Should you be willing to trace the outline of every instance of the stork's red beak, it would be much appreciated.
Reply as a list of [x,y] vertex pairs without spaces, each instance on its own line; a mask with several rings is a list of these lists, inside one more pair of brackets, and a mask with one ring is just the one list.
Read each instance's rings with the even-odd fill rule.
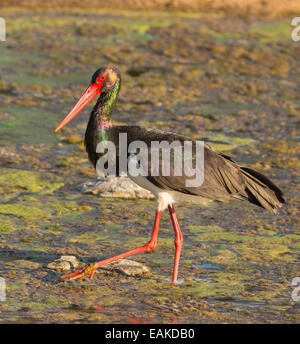
[[55,130],[56,133],[59,130],[75,117],[95,96],[101,93],[101,89],[103,85],[99,84],[90,84],[90,86],[89,86],[81,97],[73,108],[68,114],[62,121]]

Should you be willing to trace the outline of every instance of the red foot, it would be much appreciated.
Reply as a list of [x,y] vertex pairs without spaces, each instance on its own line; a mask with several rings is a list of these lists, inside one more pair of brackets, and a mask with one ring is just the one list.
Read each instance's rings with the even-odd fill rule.
[[90,274],[89,280],[90,279],[91,281],[94,275],[95,271],[98,267],[97,268],[97,263],[93,263],[88,265],[83,268],[76,271],[72,273],[61,276],[61,278],[70,278],[70,280],[73,280],[78,279],[86,275]]

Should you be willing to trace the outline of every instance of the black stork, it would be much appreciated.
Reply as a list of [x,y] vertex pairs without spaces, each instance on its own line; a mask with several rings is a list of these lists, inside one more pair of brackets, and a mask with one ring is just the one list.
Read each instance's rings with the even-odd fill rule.
[[[157,243],[159,224],[162,211],[168,207],[175,234],[175,252],[173,276],[173,283],[177,282],[178,269],[183,237],[175,214],[174,203],[182,201],[192,201],[201,204],[213,201],[246,200],[275,214],[285,201],[281,190],[271,181],[267,177],[256,171],[247,167],[239,165],[228,156],[219,152],[214,151],[209,145],[204,144],[204,179],[202,185],[197,187],[190,187],[186,186],[187,175],[178,176],[171,173],[169,176],[162,175],[160,167],[158,175],[154,176],[150,174],[145,176],[129,176],[133,181],[142,187],[149,190],[155,195],[157,202],[157,208],[151,240],[143,246],[101,261],[90,264],[72,273],[62,276],[62,278],[78,279],[88,274],[92,280],[96,269],[109,263],[138,253],[154,250]],[[138,126],[113,126],[111,119],[111,115],[117,100],[121,84],[121,77],[119,71],[113,67],[105,67],[97,70],[92,77],[90,85],[76,104],[55,130],[58,131],[79,113],[95,96],[100,95],[90,115],[85,136],[85,144],[89,159],[95,168],[100,155],[97,149],[98,143],[110,141],[119,147],[119,133],[127,133],[127,145],[137,140],[142,141],[149,147],[153,141],[166,141],[170,143],[176,140],[180,142],[188,140],[195,144],[195,140],[174,133],[153,129],[148,129]],[[162,163],[160,155],[158,162]]]

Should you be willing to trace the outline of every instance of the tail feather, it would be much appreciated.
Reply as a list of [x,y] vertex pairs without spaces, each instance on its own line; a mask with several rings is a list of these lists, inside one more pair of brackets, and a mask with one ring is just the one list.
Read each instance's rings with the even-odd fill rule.
[[272,182],[265,176],[258,172],[247,167],[240,167],[243,174],[246,178],[246,191],[248,198],[249,202],[255,204],[264,208],[270,212],[277,214],[277,209],[281,207],[285,202],[282,191]]

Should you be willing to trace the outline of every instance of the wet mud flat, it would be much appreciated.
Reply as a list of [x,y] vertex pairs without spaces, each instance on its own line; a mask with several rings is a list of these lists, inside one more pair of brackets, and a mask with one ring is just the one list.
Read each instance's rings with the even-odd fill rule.
[[[0,322],[5,323],[236,323],[300,323],[299,301],[292,300],[292,280],[299,275],[299,130],[299,45],[290,41],[290,18],[270,19],[242,19],[198,13],[169,13],[79,9],[49,10],[1,7],[1,15],[7,20],[7,42],[0,42],[0,276],[6,280],[6,300],[0,302]],[[205,207],[194,205],[175,205],[184,238],[178,286],[171,285],[174,249],[173,233],[167,212],[163,213],[157,249],[153,252],[129,258],[147,266],[152,273],[138,276],[129,276],[116,271],[99,270],[92,281],[85,279],[71,281],[59,279],[62,272],[47,268],[48,264],[64,255],[73,255],[84,265],[142,245],[150,238],[155,212],[155,202],[151,200],[135,200],[104,197],[81,193],[79,185],[96,177],[84,151],[83,138],[90,106],[57,135],[53,130],[85,89],[94,70],[106,64],[118,65],[123,77],[122,88],[114,119],[117,124],[137,124],[180,133],[194,138],[207,140],[214,148],[231,155],[235,160],[263,172],[278,184],[286,195],[287,203],[276,217],[245,203],[216,204]]]

